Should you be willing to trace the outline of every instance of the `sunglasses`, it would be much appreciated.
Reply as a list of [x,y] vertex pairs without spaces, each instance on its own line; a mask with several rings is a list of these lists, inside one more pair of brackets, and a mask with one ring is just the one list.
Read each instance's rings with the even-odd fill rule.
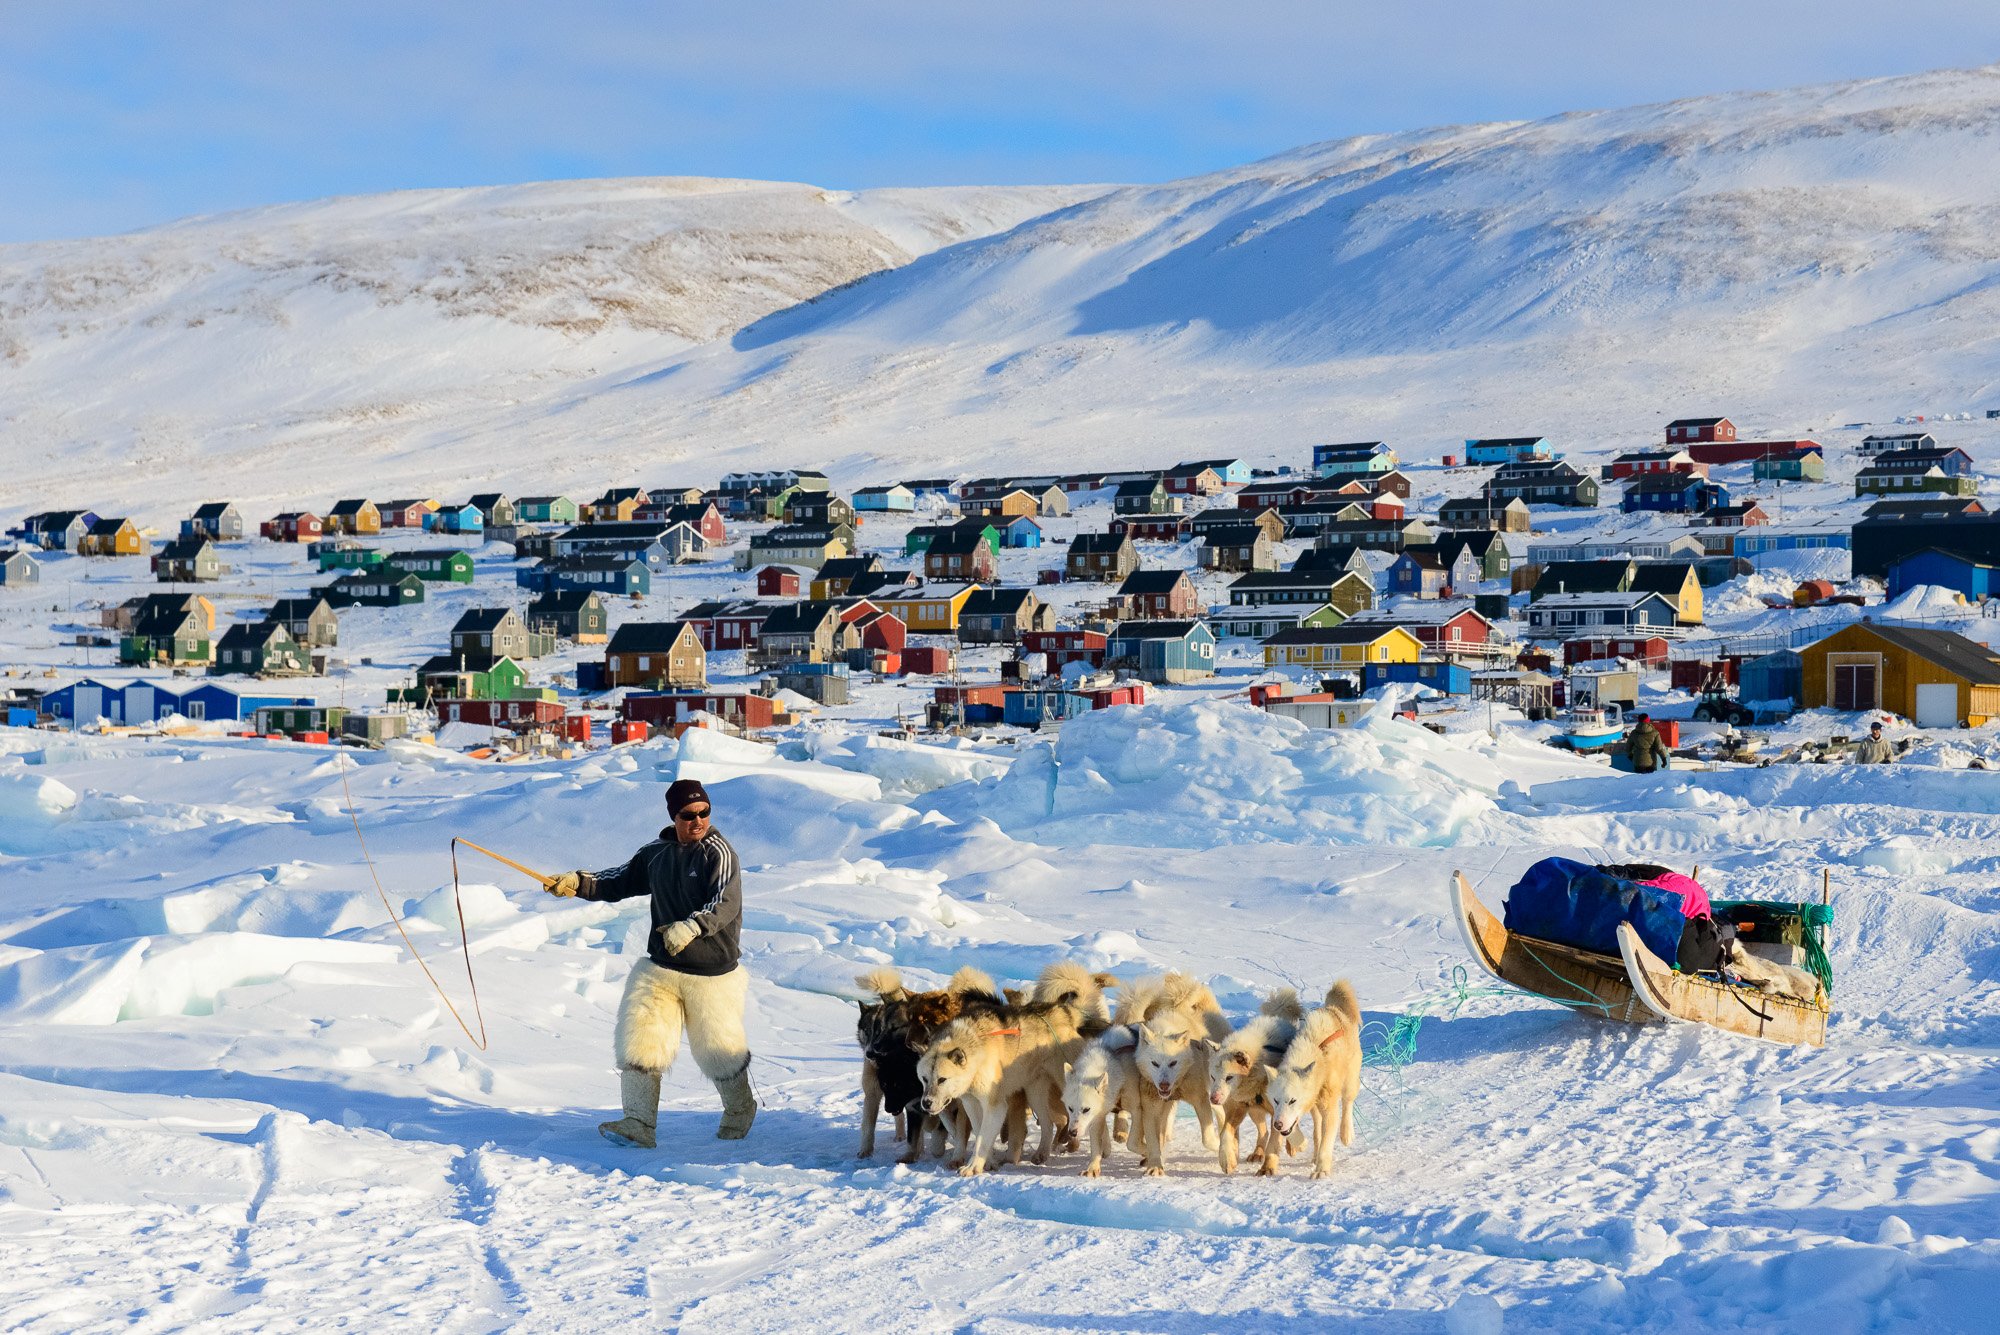
[[678,821],[689,822],[704,820],[710,816],[711,808],[703,808],[698,810],[684,809],[674,818]]

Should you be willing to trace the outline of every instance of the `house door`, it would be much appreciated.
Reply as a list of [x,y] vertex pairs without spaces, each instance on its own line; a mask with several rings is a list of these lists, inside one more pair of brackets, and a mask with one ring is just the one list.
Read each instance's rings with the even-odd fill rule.
[[1876,709],[1879,705],[1879,670],[1876,662],[1860,663],[1838,663],[1830,665],[1832,707],[1838,710],[1857,711]]
[[1915,721],[1919,727],[1936,728],[1956,727],[1960,717],[1958,705],[1959,687],[1953,683],[1920,684],[1915,687]]

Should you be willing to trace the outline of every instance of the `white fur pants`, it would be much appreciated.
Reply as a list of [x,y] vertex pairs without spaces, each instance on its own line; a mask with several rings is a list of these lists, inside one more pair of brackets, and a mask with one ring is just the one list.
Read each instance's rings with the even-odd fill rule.
[[632,969],[620,1006],[615,1032],[615,1055],[621,1068],[663,1073],[670,1068],[678,1052],[684,1029],[697,1066],[711,1080],[725,1080],[743,1071],[750,1061],[743,1021],[749,975],[741,965],[721,976],[700,976],[663,969],[643,956]]

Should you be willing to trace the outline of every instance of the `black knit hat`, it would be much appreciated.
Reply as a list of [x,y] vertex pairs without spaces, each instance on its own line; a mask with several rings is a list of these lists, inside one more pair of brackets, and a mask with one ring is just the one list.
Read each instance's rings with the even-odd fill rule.
[[677,818],[683,808],[696,802],[712,803],[706,790],[698,781],[690,779],[678,779],[669,785],[665,797],[670,816]]

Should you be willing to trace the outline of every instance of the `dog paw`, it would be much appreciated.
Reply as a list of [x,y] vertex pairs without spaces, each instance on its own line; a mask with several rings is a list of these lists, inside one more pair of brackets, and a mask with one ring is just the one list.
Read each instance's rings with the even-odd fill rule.
[[1101,1167],[1097,1164],[1092,1163],[1085,1166],[1081,1169],[1081,1175],[1087,1178],[1096,1178],[1101,1177]]
[[1314,1179],[1323,1179],[1330,1176],[1330,1169],[1315,1166],[1312,1170],[1310,1176]]
[[1039,1151],[1029,1156],[1029,1161],[1036,1166],[1045,1166],[1048,1160],[1048,1155]]
[[958,1168],[957,1172],[960,1177],[969,1178],[981,1175],[984,1171],[983,1166],[972,1163],[968,1163]]
[[1273,1163],[1266,1162],[1260,1165],[1256,1175],[1260,1177],[1274,1177],[1278,1175],[1277,1166]]
[[1144,1168],[1144,1175],[1150,1177],[1163,1177],[1167,1174],[1164,1166],[1148,1166]]

